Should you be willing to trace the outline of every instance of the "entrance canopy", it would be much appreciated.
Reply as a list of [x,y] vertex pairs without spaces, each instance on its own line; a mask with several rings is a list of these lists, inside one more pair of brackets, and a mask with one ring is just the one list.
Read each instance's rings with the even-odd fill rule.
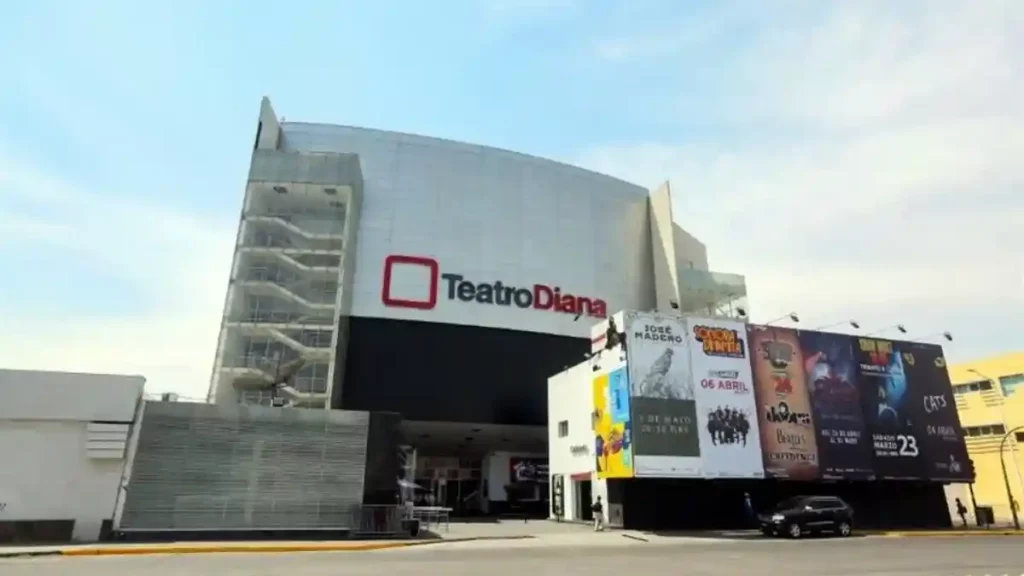
[[547,431],[546,427],[446,422],[402,421],[401,428],[405,443],[416,448],[420,454],[479,456],[496,451],[519,452],[535,454],[547,453]]

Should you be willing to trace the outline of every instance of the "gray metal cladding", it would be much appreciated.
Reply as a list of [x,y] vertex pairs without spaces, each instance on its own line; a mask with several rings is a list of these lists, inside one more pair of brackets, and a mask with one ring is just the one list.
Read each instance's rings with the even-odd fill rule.
[[353,511],[362,503],[369,422],[368,413],[235,405],[147,402],[141,421],[137,448],[131,466],[119,531],[343,529],[349,528]]
[[345,185],[362,188],[362,175],[358,156],[351,154],[326,154],[304,153],[257,149],[253,154],[249,176],[249,181],[282,182],[293,182],[328,185]]

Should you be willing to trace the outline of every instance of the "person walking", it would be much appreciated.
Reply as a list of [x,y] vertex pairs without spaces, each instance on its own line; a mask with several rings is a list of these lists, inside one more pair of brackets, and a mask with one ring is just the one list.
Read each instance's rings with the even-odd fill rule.
[[745,520],[749,526],[757,526],[757,519],[749,492],[744,492],[744,508]]
[[962,522],[964,528],[967,528],[968,525],[966,517],[968,510],[958,497],[957,499],[956,497],[955,502],[957,514],[961,518]]
[[591,505],[591,510],[593,514],[594,522],[594,531],[604,531],[604,520],[602,499],[600,495],[598,495],[596,501]]

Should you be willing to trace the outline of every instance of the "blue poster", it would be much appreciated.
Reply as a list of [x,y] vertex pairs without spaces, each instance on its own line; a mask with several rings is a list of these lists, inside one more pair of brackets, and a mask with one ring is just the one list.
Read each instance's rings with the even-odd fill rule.
[[625,424],[629,422],[630,418],[630,408],[629,404],[630,390],[627,371],[625,367],[609,372],[609,393],[611,406],[612,418],[613,423],[620,423]]

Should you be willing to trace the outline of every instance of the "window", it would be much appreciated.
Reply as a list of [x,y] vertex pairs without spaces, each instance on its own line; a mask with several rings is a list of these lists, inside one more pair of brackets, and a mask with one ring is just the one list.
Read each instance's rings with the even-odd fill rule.
[[971,382],[954,385],[954,394],[962,394],[993,389],[993,385],[992,381],[987,380],[983,381]]
[[811,505],[816,509],[824,510],[831,509],[840,509],[845,507],[845,505],[840,499],[833,497],[819,497],[811,499]]
[[1024,432],[1018,432],[1015,434],[1017,442],[1024,442]]
[[1015,393],[1017,387],[1024,385],[1024,374],[1015,374],[1006,376],[999,377],[1000,386],[1005,396],[1009,396]]
[[964,429],[965,435],[969,437],[990,436],[1001,436],[1006,434],[1006,430],[1004,424],[994,424],[989,425],[966,427]]
[[563,420],[558,423],[558,436],[561,438],[567,437],[569,432],[569,424],[567,420]]

